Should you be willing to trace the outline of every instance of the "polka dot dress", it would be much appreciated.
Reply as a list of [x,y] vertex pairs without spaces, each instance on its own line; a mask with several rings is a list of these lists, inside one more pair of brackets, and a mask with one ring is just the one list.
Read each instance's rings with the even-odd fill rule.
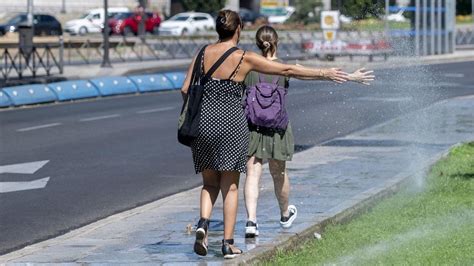
[[204,91],[202,101],[201,118],[199,126],[200,131],[198,136],[191,145],[196,174],[206,169],[210,169],[220,171],[237,171],[243,173],[246,171],[247,154],[249,142],[249,132],[247,123],[241,101],[244,88],[243,84],[235,82],[231,80],[218,80],[211,78],[204,84]]

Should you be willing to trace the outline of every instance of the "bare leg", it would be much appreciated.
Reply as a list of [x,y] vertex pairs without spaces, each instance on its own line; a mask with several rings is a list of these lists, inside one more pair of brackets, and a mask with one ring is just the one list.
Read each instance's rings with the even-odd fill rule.
[[236,171],[222,171],[221,174],[220,186],[222,194],[223,200],[224,227],[224,239],[233,239],[237,213],[238,203],[238,188],[240,173]]
[[269,164],[270,172],[272,176],[274,182],[274,186],[275,194],[279,204],[281,215],[287,217],[289,214],[288,210],[288,206],[290,187],[288,175],[286,169],[286,161],[273,160],[269,160]]
[[256,222],[256,216],[257,204],[259,193],[259,181],[262,174],[262,160],[253,156],[254,157],[250,157],[247,163],[247,173],[245,182],[244,195],[247,214],[248,220]]
[[200,206],[200,214],[201,218],[210,219],[212,212],[213,207],[217,198],[219,194],[220,188],[220,183],[221,177],[219,172],[213,170],[207,169],[202,172],[203,180],[203,186],[201,191]]

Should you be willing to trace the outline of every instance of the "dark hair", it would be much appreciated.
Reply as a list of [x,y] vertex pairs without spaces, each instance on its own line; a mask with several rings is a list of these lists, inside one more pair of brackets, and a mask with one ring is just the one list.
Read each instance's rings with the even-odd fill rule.
[[278,43],[278,35],[276,31],[273,27],[266,25],[259,28],[256,33],[256,44],[260,50],[261,50],[263,55],[266,56],[270,53],[272,54],[276,52],[277,47]]
[[231,38],[235,33],[238,27],[242,28],[243,26],[242,20],[237,12],[230,10],[220,10],[216,19],[216,30],[219,36],[219,40]]

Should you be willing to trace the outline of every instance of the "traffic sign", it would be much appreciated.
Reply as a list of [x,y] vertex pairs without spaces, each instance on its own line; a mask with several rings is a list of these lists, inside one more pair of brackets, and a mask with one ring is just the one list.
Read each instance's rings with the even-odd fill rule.
[[324,30],[323,33],[325,41],[327,41],[331,42],[335,40],[336,39],[336,35],[337,31],[335,30]]
[[321,14],[321,28],[324,30],[336,30],[340,28],[340,23],[339,19],[340,13],[339,11],[322,11]]

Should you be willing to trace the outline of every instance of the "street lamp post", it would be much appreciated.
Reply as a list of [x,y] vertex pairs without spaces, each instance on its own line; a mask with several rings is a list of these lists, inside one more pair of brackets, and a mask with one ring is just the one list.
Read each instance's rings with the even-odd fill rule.
[[389,34],[389,23],[388,19],[389,13],[389,9],[390,5],[389,4],[389,0],[385,0],[385,14],[384,25],[385,37],[388,38]]
[[62,0],[61,13],[65,14],[66,12],[65,0]]
[[146,10],[147,4],[147,0],[139,0],[139,11],[141,19],[138,26],[138,35],[141,39],[143,42],[145,39],[145,33],[146,35],[145,28]]
[[103,38],[103,45],[104,43],[103,50],[104,48],[103,55],[103,60],[101,66],[102,67],[112,67],[110,62],[109,55],[109,34],[108,15],[108,0],[104,0],[104,18],[103,25],[104,23]]

